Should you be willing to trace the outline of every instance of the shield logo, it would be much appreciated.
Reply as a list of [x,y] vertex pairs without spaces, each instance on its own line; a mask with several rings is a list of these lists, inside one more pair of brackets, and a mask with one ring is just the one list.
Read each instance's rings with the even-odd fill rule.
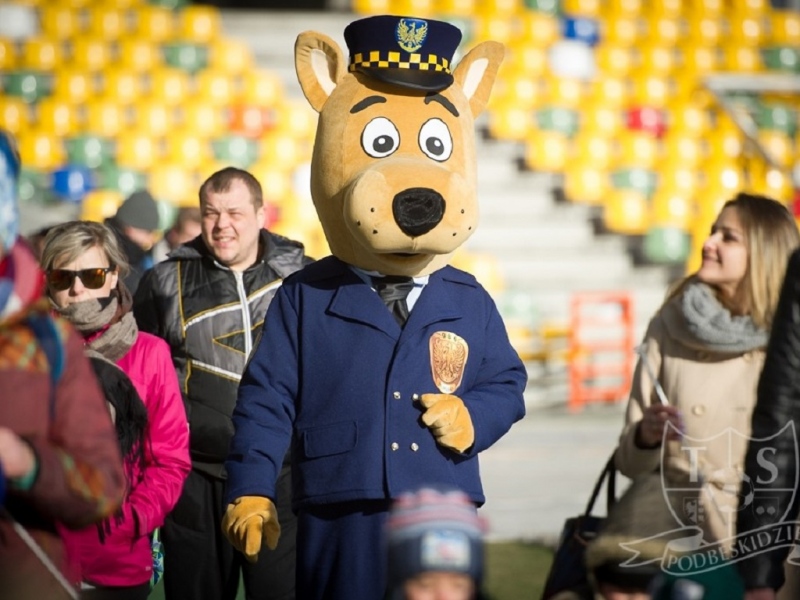
[[[662,440],[661,453],[661,482],[665,500],[675,521],[682,527],[700,526],[709,519],[708,513],[712,511],[728,526],[730,535],[735,535],[736,516],[739,510],[753,510],[757,517],[763,516],[765,524],[783,521],[794,499],[798,475],[798,445],[794,423],[790,422],[774,435],[763,438],[753,438],[743,435],[732,428],[727,428],[718,434],[708,438],[693,438],[684,434],[680,442],[666,442],[672,433],[678,433],[671,423],[667,423]],[[777,445],[783,453],[787,447],[792,448],[794,455],[794,469],[789,487],[777,488],[770,486],[779,472],[774,460]],[[732,449],[746,447],[751,441],[758,445],[757,461],[760,469],[755,473],[744,474],[741,453]],[[681,465],[688,461],[688,474],[681,472],[678,477],[671,477],[668,462],[675,458],[674,449],[679,447]]]

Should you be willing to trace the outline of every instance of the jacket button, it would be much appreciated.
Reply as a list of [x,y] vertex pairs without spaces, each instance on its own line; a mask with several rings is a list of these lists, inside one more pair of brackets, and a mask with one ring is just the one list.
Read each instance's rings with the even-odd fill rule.
[[419,447],[417,443],[412,443],[410,446],[411,450],[414,452],[418,451]]
[[694,405],[691,410],[693,415],[696,416],[700,417],[704,415],[706,411],[706,409],[704,405]]
[[415,401],[419,400],[419,394],[414,393],[412,396],[412,400]]
[[393,391],[393,398],[397,400],[398,400],[401,398],[401,394],[399,391],[395,391],[394,393]]
[[397,442],[393,442],[391,445],[391,449],[392,451],[396,451],[399,449],[399,445]]

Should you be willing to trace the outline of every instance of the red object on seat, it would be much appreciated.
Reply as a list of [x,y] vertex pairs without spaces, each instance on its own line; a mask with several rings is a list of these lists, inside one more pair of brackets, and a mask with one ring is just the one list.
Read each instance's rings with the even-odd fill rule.
[[276,124],[276,117],[275,110],[271,108],[251,105],[238,105],[231,108],[229,124],[232,132],[238,134],[252,138],[260,138],[267,132],[273,129]]
[[626,124],[628,129],[647,132],[658,138],[662,137],[666,131],[666,119],[663,111],[652,107],[635,107],[628,110],[626,116]]

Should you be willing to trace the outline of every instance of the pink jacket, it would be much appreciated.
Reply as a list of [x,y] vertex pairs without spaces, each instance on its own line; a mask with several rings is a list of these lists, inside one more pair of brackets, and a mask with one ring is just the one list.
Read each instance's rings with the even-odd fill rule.
[[145,451],[146,465],[143,478],[132,490],[122,506],[123,519],[118,523],[113,516],[109,518],[111,530],[101,543],[96,525],[77,531],[62,530],[71,564],[79,565],[81,581],[103,586],[135,586],[146,582],[151,578],[152,562],[149,534],[161,525],[178,500],[191,466],[189,455],[189,429],[184,406],[168,345],[162,340],[148,333],[140,332],[130,351],[116,363],[131,379],[146,407],[148,414],[148,444]]

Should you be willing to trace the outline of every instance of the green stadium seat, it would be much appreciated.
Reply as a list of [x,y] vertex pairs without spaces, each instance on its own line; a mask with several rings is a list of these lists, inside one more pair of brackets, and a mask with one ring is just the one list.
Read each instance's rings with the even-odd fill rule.
[[580,116],[578,111],[566,108],[558,107],[550,107],[536,111],[536,118],[538,129],[546,131],[557,131],[571,137],[577,132],[580,122]]
[[639,192],[649,198],[657,188],[658,179],[657,172],[639,168],[617,169],[611,173],[611,180],[613,188],[624,190],[634,190]]
[[754,116],[755,121],[759,129],[775,130],[783,132],[790,136],[794,136],[797,129],[797,111],[788,105],[773,103],[760,103],[756,108]]
[[132,169],[118,166],[112,163],[106,163],[99,168],[97,172],[97,188],[102,189],[119,191],[125,197],[127,197],[136,190],[145,188],[147,184],[147,179],[143,172]]
[[2,75],[2,86],[3,92],[7,95],[21,98],[25,101],[31,103],[35,102],[44,97],[50,95],[52,87],[52,77],[44,72],[29,70],[14,70],[6,73]]
[[684,263],[689,256],[691,248],[691,237],[688,232],[676,227],[655,226],[648,229],[644,237],[643,250],[645,258],[651,262],[661,264]]
[[163,44],[162,49],[165,63],[169,66],[183,70],[193,74],[207,67],[209,62],[209,50],[207,46],[203,44],[199,44],[183,42],[176,42]]
[[113,161],[113,143],[108,139],[100,136],[87,134],[70,137],[64,141],[67,157],[67,161],[71,164],[84,166],[94,169]]
[[769,70],[789,71],[795,73],[800,73],[800,48],[785,46],[766,47],[762,51],[763,60],[765,67]]
[[220,138],[211,141],[214,158],[219,161],[224,161],[241,168],[246,168],[255,163],[259,156],[259,146],[256,141],[243,136],[228,136]]

